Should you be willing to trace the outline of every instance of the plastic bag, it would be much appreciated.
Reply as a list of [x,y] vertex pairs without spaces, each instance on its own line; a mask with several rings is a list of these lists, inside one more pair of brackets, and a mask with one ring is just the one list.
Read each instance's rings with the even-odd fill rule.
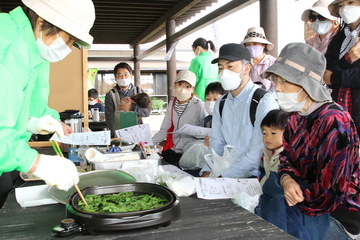
[[209,153],[208,152],[208,148],[204,145],[204,140],[196,140],[185,145],[183,154],[179,161],[179,164],[182,170],[194,170],[202,168],[204,165],[204,160],[205,162],[204,156]]
[[187,173],[182,171],[178,168],[172,165],[166,165],[162,166],[159,166],[158,171],[158,173],[155,180],[155,183],[168,187],[171,190],[178,196],[181,197],[186,197],[191,195],[195,193],[196,191],[195,182],[194,177]]
[[236,160],[240,158],[240,156],[236,149],[233,146],[229,145],[225,145],[224,147],[224,151],[222,156],[219,156],[212,148],[212,153],[211,154],[207,154],[204,156],[205,160],[211,169],[211,173],[210,177],[218,177],[233,164]]

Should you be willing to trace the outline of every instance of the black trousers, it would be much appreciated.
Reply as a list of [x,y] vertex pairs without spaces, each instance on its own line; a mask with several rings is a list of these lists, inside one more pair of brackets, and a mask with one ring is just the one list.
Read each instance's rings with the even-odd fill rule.
[[14,184],[18,178],[19,176],[19,171],[11,171],[13,172],[9,172],[3,173],[0,177],[0,207],[1,209],[3,205],[6,200],[8,194],[12,189]]

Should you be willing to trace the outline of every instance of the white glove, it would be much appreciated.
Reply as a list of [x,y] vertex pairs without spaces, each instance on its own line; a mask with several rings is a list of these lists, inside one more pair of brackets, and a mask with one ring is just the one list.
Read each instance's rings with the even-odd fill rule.
[[38,134],[45,135],[56,132],[59,138],[63,140],[64,132],[63,128],[61,124],[58,120],[57,120],[48,115],[39,118],[31,117],[28,123],[28,127],[27,130],[32,133],[34,134]]
[[79,183],[79,176],[75,164],[71,161],[65,158],[57,156],[42,155],[41,153],[39,162],[35,171],[33,174],[42,179],[49,185],[56,185],[58,189],[66,191],[70,189],[73,185]]

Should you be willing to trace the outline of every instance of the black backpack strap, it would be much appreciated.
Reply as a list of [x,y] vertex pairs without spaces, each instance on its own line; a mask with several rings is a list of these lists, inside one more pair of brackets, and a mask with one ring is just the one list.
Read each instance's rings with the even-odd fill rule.
[[253,96],[250,107],[250,119],[253,126],[254,126],[256,115],[256,111],[258,104],[260,100],[267,92],[267,91],[261,88],[257,88],[254,93]]
[[227,93],[227,95],[226,93],[220,101],[219,108],[220,118],[222,118],[222,113],[225,101],[229,93]]

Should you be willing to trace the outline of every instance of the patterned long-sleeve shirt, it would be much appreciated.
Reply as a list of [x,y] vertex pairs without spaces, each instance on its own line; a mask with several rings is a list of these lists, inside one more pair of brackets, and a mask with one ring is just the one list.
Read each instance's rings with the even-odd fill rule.
[[337,209],[360,212],[360,194],[359,179],[360,175],[359,162],[359,138],[357,134],[355,125],[348,112],[344,111],[341,106],[335,103],[326,103],[307,116],[301,116],[296,113],[292,113],[287,122],[284,134],[284,149],[280,156],[280,163],[279,168],[280,178],[283,174],[287,174],[297,181],[302,180],[309,184],[307,188],[303,190],[305,200],[299,204],[300,210],[309,215],[314,216],[333,211]]

